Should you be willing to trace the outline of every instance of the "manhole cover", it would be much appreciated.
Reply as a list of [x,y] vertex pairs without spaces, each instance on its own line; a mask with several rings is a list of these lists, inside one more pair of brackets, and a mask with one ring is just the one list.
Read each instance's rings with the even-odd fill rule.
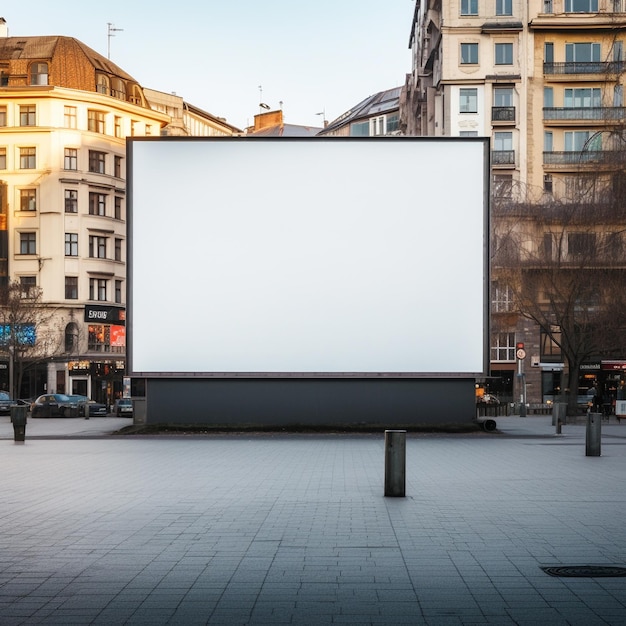
[[542,566],[541,569],[549,575],[557,577],[622,577],[626,576],[626,568],[617,566],[602,566],[580,565],[571,565],[569,566]]

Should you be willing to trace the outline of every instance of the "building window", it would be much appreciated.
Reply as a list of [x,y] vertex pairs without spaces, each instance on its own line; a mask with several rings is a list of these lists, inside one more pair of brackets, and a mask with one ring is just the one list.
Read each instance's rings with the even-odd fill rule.
[[88,131],[104,134],[105,130],[105,113],[100,111],[92,110],[88,110]]
[[4,147],[0,148],[0,170],[4,170],[7,168],[6,153],[6,149],[7,148]]
[[36,233],[25,232],[27,233],[20,233],[20,255],[32,255],[36,254]]
[[350,136],[356,136],[360,137],[369,136],[370,126],[369,121],[364,121],[362,122],[355,122],[350,125]]
[[98,151],[89,150],[89,172],[102,174],[106,174],[106,153]]
[[513,65],[513,43],[495,43],[495,65]]
[[106,194],[99,193],[95,192],[89,192],[89,215],[106,216]]
[[553,193],[553,179],[552,174],[544,174],[543,179],[543,186],[544,192],[549,193],[549,194]]
[[513,88],[509,87],[496,87],[494,89],[493,96],[494,106],[499,107],[513,107]]
[[114,215],[115,219],[120,220],[122,219],[122,198],[118,196],[115,196],[114,201]]
[[122,281],[120,280],[115,280],[115,303],[119,303],[118,304],[122,303]]
[[512,0],[496,0],[496,15],[501,16],[512,16]]
[[513,362],[516,360],[515,353],[516,351],[515,332],[505,333],[495,333],[492,338],[491,355],[491,361],[508,362]]
[[[66,325],[65,332],[65,352],[70,354],[78,351],[79,344],[78,343],[79,331],[78,326],[75,322],[71,322]],[[66,290],[66,299],[75,299],[73,298],[68,298]],[[65,286],[67,287],[67,281]]]
[[31,298],[35,296],[37,285],[36,276],[20,276],[20,285],[23,297],[27,298]]
[[370,119],[371,129],[371,136],[379,136],[385,134],[385,116],[377,116]]
[[3,105],[4,106],[0,106],[0,127],[6,127],[7,125],[7,107]]
[[66,189],[64,190],[65,210],[66,213],[78,213],[78,190]]
[[553,0],[543,0],[543,13],[548,14],[552,14],[553,12]]
[[567,237],[568,255],[570,259],[582,259],[587,260],[593,258],[596,252],[596,242],[595,233],[582,232],[584,233],[569,233]]
[[19,109],[20,119],[20,126],[36,126],[36,105],[20,105]]
[[78,256],[78,233],[65,233],[65,256]]
[[493,176],[493,189],[494,197],[501,200],[512,199],[513,181],[512,175],[497,174]]
[[114,121],[114,131],[115,137],[121,138],[122,136],[122,118],[118,116],[115,116]]
[[461,43],[461,64],[478,64],[478,43]]
[[19,191],[20,197],[20,211],[36,211],[37,207],[36,202],[36,189],[22,189]]
[[601,88],[568,88],[564,90],[564,106],[568,108],[584,108],[601,107]]
[[77,164],[78,156],[78,149],[74,148],[64,148],[64,169],[67,170],[76,171],[78,168],[78,162]]
[[478,104],[477,100],[478,96],[478,92],[477,88],[460,88],[460,113],[476,113],[478,110]]
[[545,131],[544,134],[544,152],[552,152],[553,150],[553,135],[552,131]]
[[65,299],[78,299],[78,277],[72,276],[65,276]]
[[99,258],[103,259],[107,258],[106,254],[107,242],[107,238],[102,236],[89,236],[89,257],[94,258]]
[[24,148],[20,148],[20,169],[36,169],[36,147],[26,147]]
[[110,326],[106,325],[88,325],[88,351],[105,352],[110,352]]
[[492,311],[497,313],[514,312],[514,296],[512,288],[510,286],[499,281],[493,281],[492,286],[491,298],[492,304]]
[[478,0],[461,0],[461,9],[460,11],[461,15],[478,15]]
[[[565,145],[565,151],[570,152],[580,152],[585,149],[598,150],[602,149],[600,145],[592,146],[591,144],[596,142],[590,142],[587,146],[590,136],[590,131],[568,131],[564,133]],[[597,144],[601,144],[601,137],[599,136],[595,138],[598,140]]]
[[115,252],[114,250],[115,257],[115,261],[122,261],[122,240],[119,238],[115,238]]
[[478,131],[459,131],[459,136],[462,137],[477,137],[478,135]]
[[512,132],[494,132],[494,150],[499,151],[509,151],[513,149],[513,136]]
[[122,178],[122,157],[115,155],[114,158],[114,176],[117,178]]
[[77,107],[73,106],[64,106],[64,128],[75,129],[77,128]]
[[148,124],[146,124],[145,127],[145,135],[147,136],[151,136],[152,134],[152,126]]
[[598,13],[598,0],[565,0],[565,13]]
[[99,73],[97,76],[96,87],[96,91],[102,94],[109,95],[110,88],[109,85],[109,78],[104,74]]
[[613,95],[613,107],[623,107],[623,85],[615,85]]
[[96,301],[107,301],[107,287],[108,279],[103,279],[89,278],[89,299]]
[[581,42],[579,43],[566,43],[565,50],[567,63],[595,63],[601,61],[600,52],[601,54],[601,48],[599,43],[587,42]]
[[48,85],[48,64],[44,62],[37,62],[31,64],[30,69],[30,85]]

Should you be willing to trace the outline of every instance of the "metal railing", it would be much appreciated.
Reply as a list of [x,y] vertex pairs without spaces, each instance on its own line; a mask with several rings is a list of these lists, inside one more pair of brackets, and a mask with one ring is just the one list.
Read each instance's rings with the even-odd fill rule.
[[491,153],[491,157],[492,165],[515,165],[515,150],[493,150]]
[[587,120],[612,121],[623,120],[626,116],[626,107],[543,107],[543,114],[544,120]]
[[543,67],[543,71],[544,75],[588,74],[618,74],[623,72],[626,67],[626,61],[610,61],[606,62],[544,62]]
[[492,106],[492,112],[491,119],[495,122],[515,122],[515,107],[509,106],[505,107],[497,106]]

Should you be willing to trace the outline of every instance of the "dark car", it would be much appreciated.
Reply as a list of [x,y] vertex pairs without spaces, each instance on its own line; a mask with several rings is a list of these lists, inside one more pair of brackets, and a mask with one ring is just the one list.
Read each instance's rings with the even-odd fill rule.
[[128,417],[132,417],[133,411],[132,400],[129,398],[121,398],[116,400],[115,407],[115,414],[119,417],[123,416]]
[[78,416],[78,403],[69,396],[65,394],[45,394],[38,397],[31,406],[31,414],[33,418],[42,417],[74,417]]
[[108,408],[106,404],[101,403],[91,400],[87,396],[79,395],[70,395],[69,397],[75,402],[77,403],[80,416],[86,416],[86,406],[89,405],[89,416],[106,416],[108,412]]
[[18,401],[11,399],[8,393],[4,392],[0,392],[0,414],[10,414],[12,406],[18,406]]

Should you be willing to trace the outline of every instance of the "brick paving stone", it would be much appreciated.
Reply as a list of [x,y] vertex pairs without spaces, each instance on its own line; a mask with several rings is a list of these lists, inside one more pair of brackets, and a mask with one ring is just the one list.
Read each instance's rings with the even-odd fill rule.
[[0,421],[0,625],[43,624],[229,624],[425,624],[430,625],[543,624],[623,626],[626,613],[626,578],[554,578],[541,571],[540,565],[626,565],[626,494],[622,485],[626,470],[626,424],[603,424],[602,457],[585,457],[585,424],[566,425],[557,436],[549,416],[498,418],[499,433],[470,435],[407,435],[407,498],[384,498],[384,435],[318,435],[110,436],[117,423],[92,420],[31,420],[24,445],[13,442],[10,424]]

